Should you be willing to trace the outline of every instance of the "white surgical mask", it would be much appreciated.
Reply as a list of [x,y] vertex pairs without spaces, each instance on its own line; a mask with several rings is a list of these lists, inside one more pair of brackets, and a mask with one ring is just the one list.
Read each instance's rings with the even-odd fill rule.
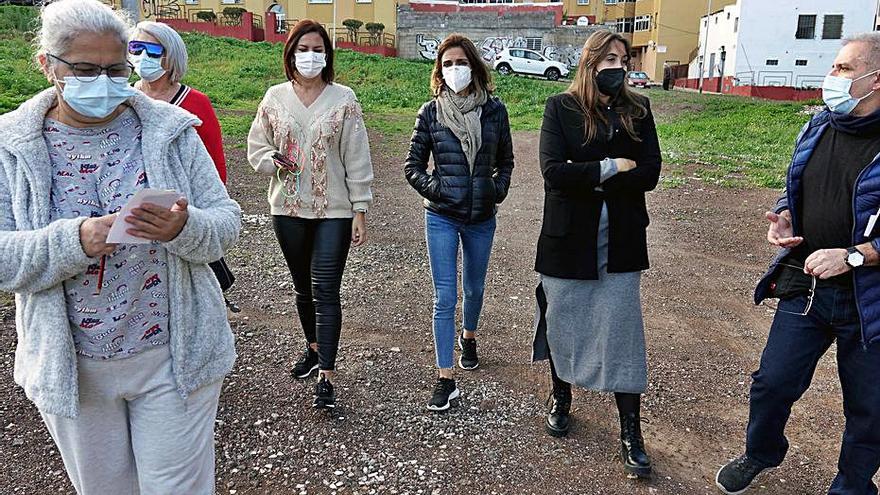
[[862,79],[880,72],[880,68],[855,79],[850,79],[837,76],[827,75],[823,83],[822,89],[823,93],[823,100],[832,112],[843,115],[847,115],[851,113],[861,101],[870,96],[875,92],[873,91],[860,98],[855,98],[850,93],[853,83]]
[[144,80],[148,82],[152,82],[161,78],[167,71],[161,66],[161,58],[157,58],[149,57],[145,52],[138,56],[132,56],[131,59],[135,72]]
[[457,93],[468,87],[472,81],[472,75],[470,66],[458,65],[448,67],[442,67],[442,74],[446,84],[453,92]]
[[326,66],[326,53],[309,51],[307,52],[297,52],[295,55],[296,59],[295,62],[296,68],[300,75],[307,79],[311,79],[316,77],[321,74],[321,73]]
[[61,90],[64,101],[76,112],[87,117],[101,119],[106,117],[113,113],[119,105],[135,94],[135,90],[128,85],[128,78],[122,77],[111,78],[104,74],[100,74],[94,81],[82,82],[71,76],[63,77],[64,84]]

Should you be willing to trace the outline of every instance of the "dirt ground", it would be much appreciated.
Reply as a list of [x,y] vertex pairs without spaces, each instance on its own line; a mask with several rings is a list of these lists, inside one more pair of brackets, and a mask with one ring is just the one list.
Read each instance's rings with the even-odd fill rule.
[[[616,459],[618,430],[613,400],[607,395],[579,391],[575,396],[573,430],[567,439],[552,439],[544,433],[542,423],[549,383],[547,366],[529,364],[535,278],[532,267],[544,193],[537,161],[537,133],[515,135],[516,166],[511,195],[501,209],[479,337],[481,369],[457,374],[464,398],[455,410],[441,416],[424,411],[434,380],[431,328],[431,291],[420,200],[403,179],[401,164],[409,136],[373,136],[376,202],[370,217],[370,244],[352,253],[344,284],[344,324],[338,392],[345,411],[335,420],[311,410],[311,384],[294,381],[288,371],[304,344],[296,317],[290,278],[268,221],[264,179],[250,172],[241,150],[230,150],[231,195],[243,205],[245,222],[241,241],[228,258],[240,281],[230,295],[244,310],[233,321],[239,357],[235,370],[225,381],[217,425],[218,492],[233,494],[338,493],[487,494],[714,494],[714,471],[743,448],[750,374],[756,367],[770,322],[771,310],[750,304],[752,288],[772,253],[764,240],[763,212],[775,200],[775,191],[726,189],[706,185],[692,177],[676,188],[661,188],[649,195],[652,268],[642,278],[651,382],[643,404],[644,432],[656,471],[651,481],[626,480]],[[11,307],[0,309],[0,346],[0,493],[72,493],[59,456],[35,409],[12,381],[14,322]],[[811,389],[796,406],[788,430],[792,448],[783,466],[762,478],[754,494],[823,494],[834,474],[844,419],[832,350],[821,363]]]

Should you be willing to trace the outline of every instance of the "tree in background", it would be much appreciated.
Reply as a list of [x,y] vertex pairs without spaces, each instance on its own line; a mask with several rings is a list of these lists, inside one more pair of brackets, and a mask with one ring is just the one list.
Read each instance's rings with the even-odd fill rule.
[[381,45],[382,35],[386,26],[383,23],[371,22],[367,23],[365,27],[370,34],[372,43],[375,47]]
[[357,37],[359,30],[364,24],[362,21],[355,19],[346,19],[341,23],[346,27],[348,31],[348,36],[351,42],[357,43]]

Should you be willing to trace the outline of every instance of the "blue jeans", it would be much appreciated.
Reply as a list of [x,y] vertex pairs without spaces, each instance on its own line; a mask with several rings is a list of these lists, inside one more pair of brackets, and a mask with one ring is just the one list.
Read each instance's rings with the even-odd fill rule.
[[464,297],[463,304],[463,325],[466,330],[476,331],[483,302],[486,275],[496,227],[495,218],[476,224],[468,224],[425,210],[426,239],[434,288],[433,330],[435,341],[436,362],[439,368],[452,368],[454,348],[456,338],[455,321],[456,306],[458,299],[458,285],[457,280],[459,243],[462,249],[462,276]]
[[[880,464],[880,345],[862,346],[860,322],[852,289],[820,286],[816,290],[813,305],[806,317],[777,311],[761,359],[759,370],[754,373],[750,396],[750,414],[747,432],[747,455],[770,466],[780,465],[787,451],[788,443],[784,431],[792,406],[808,388],[819,360],[833,342],[837,342],[837,361],[846,422],[836,476],[828,493],[835,495],[875,495],[879,492],[871,480]],[[803,311],[806,306],[806,296],[781,301],[778,309],[796,312]]]

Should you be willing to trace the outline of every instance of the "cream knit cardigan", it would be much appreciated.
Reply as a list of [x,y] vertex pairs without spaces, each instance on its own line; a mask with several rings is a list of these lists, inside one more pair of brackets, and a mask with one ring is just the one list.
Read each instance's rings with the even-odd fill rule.
[[[305,218],[351,218],[354,211],[366,211],[372,202],[371,188],[373,173],[368,137],[361,108],[353,91],[348,87],[334,83],[328,85],[312,105],[305,107],[294,92],[292,83],[287,82],[269,88],[259,107],[248,137],[248,161],[257,172],[270,176],[268,199],[272,214]],[[302,172],[298,180],[286,171],[280,174],[271,156],[278,151],[302,166]]]

